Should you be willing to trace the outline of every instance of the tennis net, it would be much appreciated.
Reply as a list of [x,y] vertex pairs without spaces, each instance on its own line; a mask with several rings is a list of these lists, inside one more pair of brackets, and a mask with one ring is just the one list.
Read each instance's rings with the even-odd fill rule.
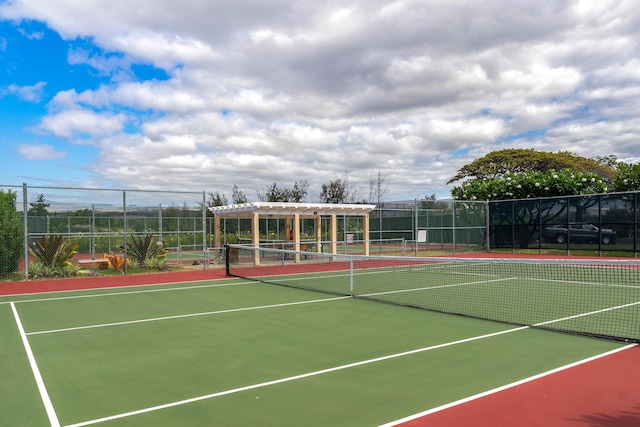
[[[275,284],[337,294],[515,324],[635,342],[640,342],[640,260],[566,260],[463,258],[439,257],[424,258],[390,257],[375,257],[281,250],[237,245],[230,245],[227,250],[227,274]],[[257,257],[260,266],[254,265]]]

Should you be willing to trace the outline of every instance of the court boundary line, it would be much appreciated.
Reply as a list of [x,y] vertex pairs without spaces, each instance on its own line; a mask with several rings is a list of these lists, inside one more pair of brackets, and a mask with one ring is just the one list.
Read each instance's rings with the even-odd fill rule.
[[178,315],[160,317],[108,323],[100,324],[57,329],[53,330],[37,331],[26,333],[27,336],[73,331],[125,325],[177,319],[203,316],[238,312],[292,306],[339,300],[353,298],[352,296],[337,297],[293,302],[268,305],[238,308],[206,312],[193,313]]
[[[125,291],[117,291],[110,293],[101,293],[85,295],[77,295],[54,297],[35,299],[20,300],[4,301],[0,301],[0,304],[42,302],[75,299],[80,299],[98,297],[103,297],[125,295],[146,293],[163,292],[198,289],[203,289],[215,287],[234,286],[248,284],[256,284],[255,281],[248,280],[246,281],[228,283],[217,283],[208,285],[179,287],[166,289],[148,289]],[[112,287],[110,288],[91,289],[79,291],[83,292],[97,290],[118,289],[122,289],[122,287]],[[148,284],[146,286],[171,285],[169,284]],[[173,285],[187,282],[176,282],[171,284]],[[73,291],[63,291],[66,292],[78,292],[78,290]],[[20,294],[23,295],[34,295],[32,294]],[[217,279],[221,281],[225,279]]]
[[51,426],[52,427],[60,427],[60,423],[51,400],[34,355],[27,337],[24,330],[20,317],[15,306],[12,301],[10,305],[16,322],[19,334],[22,340],[23,344],[38,390]]
[[449,342],[393,354],[351,363],[311,372],[241,387],[191,398],[145,408],[92,420],[67,425],[64,427],[82,427],[100,423],[142,414],[210,399],[246,391],[298,380],[352,368],[369,364],[439,349],[506,334],[523,330],[530,329],[530,326],[523,326]]
[[[195,283],[226,280],[233,280],[233,277],[227,277],[223,278],[200,279],[196,280],[187,280],[183,281],[179,280],[167,282],[147,283],[128,285],[110,286],[106,286],[91,288],[72,289],[50,290],[38,292],[29,292],[9,294],[1,294],[0,298],[7,298],[32,295],[59,294],[60,293],[85,292],[105,290],[112,289],[133,288],[170,285]],[[6,304],[12,301],[0,301],[0,304]],[[71,277],[67,279],[73,280],[79,277]],[[32,281],[33,284],[37,284],[37,281]],[[118,276],[114,276],[114,278],[118,278]]]
[[394,427],[429,415],[444,410],[451,408],[506,390],[537,380],[592,361],[600,359],[637,346],[639,344],[631,344],[584,359],[523,379],[512,383],[508,384],[458,400],[426,410],[422,412],[415,414],[380,425],[377,427]]

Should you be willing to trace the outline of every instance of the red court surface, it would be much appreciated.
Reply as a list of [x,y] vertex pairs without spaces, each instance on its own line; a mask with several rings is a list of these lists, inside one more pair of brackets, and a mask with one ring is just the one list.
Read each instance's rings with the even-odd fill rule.
[[522,384],[400,424],[403,427],[447,427],[451,426],[492,427],[640,427],[640,346],[635,346],[614,354],[590,361],[544,377]]
[[224,268],[192,271],[179,271],[113,276],[81,277],[44,280],[36,280],[16,282],[0,282],[0,295],[13,295],[46,292],[78,290],[141,285],[220,279],[226,277]]

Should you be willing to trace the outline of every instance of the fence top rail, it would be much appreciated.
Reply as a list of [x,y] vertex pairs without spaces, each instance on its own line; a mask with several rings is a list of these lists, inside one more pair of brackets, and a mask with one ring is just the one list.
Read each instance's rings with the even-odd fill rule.
[[[558,200],[574,198],[591,198],[605,196],[621,196],[625,195],[640,194],[640,191],[630,191],[626,192],[615,192],[605,193],[583,194],[570,195],[556,196],[542,197],[528,198],[512,199],[490,200],[485,201],[491,203],[522,202],[533,202],[543,200]],[[474,202],[470,201],[460,200],[460,202]]]
[[[46,186],[24,185],[29,189],[40,189],[63,190],[73,190],[96,191],[110,191],[138,193],[160,193],[183,194],[195,194],[202,195],[205,191],[193,191],[171,190],[162,190],[140,189],[109,188],[87,187],[59,186]],[[8,185],[0,184],[1,187],[24,188],[20,185]]]

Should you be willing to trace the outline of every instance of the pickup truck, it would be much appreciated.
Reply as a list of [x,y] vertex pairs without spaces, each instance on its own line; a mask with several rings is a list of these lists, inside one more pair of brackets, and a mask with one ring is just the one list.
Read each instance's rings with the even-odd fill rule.
[[554,242],[560,244],[566,244],[568,237],[571,242],[580,243],[596,243],[600,242],[605,245],[615,244],[617,237],[616,230],[602,228],[601,229],[594,225],[586,224],[569,224],[568,230],[566,225],[557,225],[551,226],[545,229],[544,234],[545,241]]

